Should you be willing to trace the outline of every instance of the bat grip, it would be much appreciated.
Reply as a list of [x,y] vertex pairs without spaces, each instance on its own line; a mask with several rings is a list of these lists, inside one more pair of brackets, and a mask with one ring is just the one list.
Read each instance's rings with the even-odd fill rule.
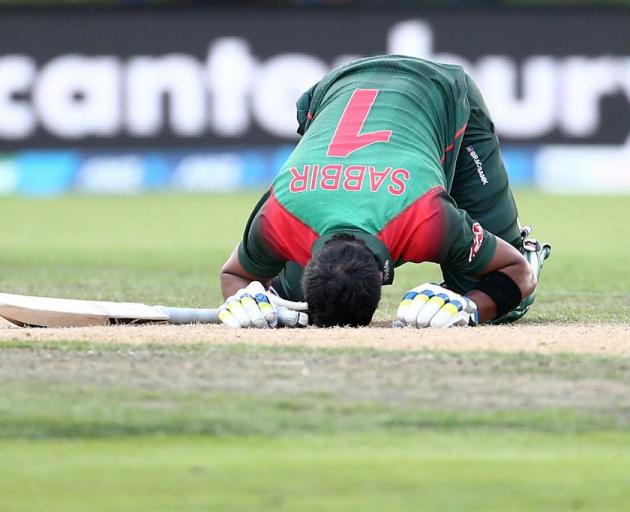
[[220,323],[218,316],[218,309],[191,308],[171,307],[158,305],[153,307],[168,316],[170,324],[192,324],[196,323],[205,324],[213,324]]
[[[170,324],[180,325],[185,324],[216,324],[221,323],[218,317],[218,309],[190,308],[170,307],[158,305],[153,307],[168,317]],[[308,320],[307,315],[302,312],[293,311],[281,306],[277,308],[279,325],[289,327],[306,327]]]

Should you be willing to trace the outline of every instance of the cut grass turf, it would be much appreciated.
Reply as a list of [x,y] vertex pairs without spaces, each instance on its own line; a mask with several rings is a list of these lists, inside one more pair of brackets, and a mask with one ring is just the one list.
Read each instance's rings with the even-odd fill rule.
[[400,352],[243,346],[131,347],[84,346],[74,350],[71,343],[57,350],[53,344],[33,349],[27,344],[12,345],[17,348],[0,350],[0,374],[3,383],[0,398],[0,438],[41,438],[106,437],[166,434],[279,437],[307,433],[334,434],[389,432],[393,434],[426,430],[453,430],[463,428],[557,432],[624,431],[630,428],[630,381],[629,360],[583,356],[530,356],[486,353]]
[[205,510],[368,511],[401,510],[489,512],[522,511],[552,512],[586,510],[620,512],[630,503],[630,435],[626,433],[559,436],[554,434],[510,433],[427,432],[395,437],[378,435],[333,437],[302,436],[279,439],[259,438],[232,438],[170,437],[131,439],[22,442],[0,442],[0,491],[3,512],[155,511],[197,511]]
[[[69,197],[47,200],[3,199],[0,227],[2,246],[0,253],[0,291],[70,297],[217,306],[220,300],[218,274],[220,267],[242,235],[243,227],[258,195],[252,193],[239,195],[108,197]],[[534,225],[536,237],[553,245],[552,256],[544,270],[536,305],[525,320],[531,322],[580,321],[603,321],[630,322],[630,267],[625,263],[630,252],[630,238],[623,236],[627,229],[626,220],[630,215],[630,202],[624,197],[594,197],[551,196],[529,191],[520,191],[516,194],[523,222]],[[397,270],[396,284],[385,288],[379,315],[391,317],[402,294],[408,289],[426,280],[440,280],[436,265],[408,265]]]
[[[630,443],[628,401],[620,397],[628,381],[627,361],[565,356],[426,354],[404,355],[362,351],[311,351],[238,347],[219,349],[203,346],[130,348],[122,344],[106,348],[70,343],[38,348],[31,362],[12,359],[16,352],[32,350],[36,344],[0,343],[0,509],[5,512],[256,510],[379,510],[502,511],[625,510],[630,502]],[[70,197],[46,200],[3,198],[0,219],[0,291],[39,295],[215,306],[219,303],[218,270],[239,238],[257,193],[219,196]],[[553,253],[543,273],[538,300],[525,322],[630,322],[630,267],[626,264],[630,241],[625,235],[630,203],[623,197],[555,197],[524,191],[517,193],[522,222],[534,224],[536,237],[553,244]],[[425,280],[440,280],[435,265],[409,265],[397,270],[396,285],[385,288],[379,315],[391,317],[402,293]],[[256,366],[256,357],[291,362],[274,367]],[[295,361],[309,361],[310,377],[303,380]],[[86,354],[111,362],[111,366],[93,366]],[[173,365],[169,372],[157,372],[159,358]],[[178,377],[194,379],[183,387],[176,385]],[[318,382],[313,369],[319,364],[323,373]],[[48,357],[57,365],[51,373]]]
[[[105,348],[85,344],[39,347],[13,343],[1,351],[2,392],[0,396],[0,491],[3,512],[158,511],[244,510],[329,511],[363,510],[516,511],[623,510],[630,499],[630,441],[627,402],[617,403],[607,390],[628,385],[627,360],[562,355],[554,356],[381,352],[377,351],[290,349],[245,346],[227,347],[130,347],[123,344]],[[552,406],[566,392],[571,392],[572,408]],[[427,409],[427,385],[442,403]],[[469,403],[456,409],[448,406],[458,397]],[[520,399],[505,386],[523,387]],[[505,403],[496,403],[494,397],[503,396]],[[590,392],[605,393],[599,399]]]

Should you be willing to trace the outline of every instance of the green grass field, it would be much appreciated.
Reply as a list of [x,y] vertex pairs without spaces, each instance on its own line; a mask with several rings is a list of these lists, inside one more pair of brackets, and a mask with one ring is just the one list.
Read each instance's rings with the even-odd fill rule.
[[3,497],[3,510],[26,512],[46,510],[82,511],[87,509],[98,511],[243,510],[363,510],[367,511],[402,510],[504,511],[509,510],[563,511],[576,510],[621,511],[627,506],[630,457],[626,436],[597,434],[564,438],[562,443],[539,434],[505,435],[458,433],[427,433],[395,438],[374,435],[331,438],[258,439],[193,437],[63,441],[55,444],[36,442],[0,442],[4,462],[11,470],[1,472],[0,491]]
[[[568,355],[411,353],[350,349],[265,348],[248,345],[217,347],[202,344],[130,346],[122,339],[116,344],[15,342],[8,336],[0,344],[0,511],[262,510],[461,510],[498,511],[626,510],[630,501],[630,363],[629,359]],[[219,305],[218,270],[239,237],[256,194],[218,196],[73,197],[45,200],[2,198],[0,209],[0,290],[15,293],[191,305]],[[555,197],[522,190],[517,196],[523,222],[534,225],[536,237],[553,244],[553,254],[543,272],[537,304],[523,322],[544,324],[589,322],[630,324],[630,240],[625,236],[630,209],[628,197]],[[403,292],[422,281],[440,278],[434,265],[402,267],[393,286],[385,288],[379,317],[391,317]]]
[[[22,293],[192,304],[219,304],[218,271],[232,248],[239,240],[250,210],[256,202],[258,194],[208,196],[146,196],[137,198],[79,197],[46,200],[2,199],[0,271],[0,289]],[[630,203],[626,197],[595,197],[547,196],[531,192],[522,192],[517,195],[522,221],[535,227],[534,235],[553,244],[553,255],[544,271],[539,302],[527,321],[613,321],[630,322],[630,266],[626,264],[630,248],[626,220],[630,214]],[[427,279],[440,279],[436,266],[426,264],[399,268],[395,285],[384,288],[383,313],[391,315],[400,297],[410,287]]]

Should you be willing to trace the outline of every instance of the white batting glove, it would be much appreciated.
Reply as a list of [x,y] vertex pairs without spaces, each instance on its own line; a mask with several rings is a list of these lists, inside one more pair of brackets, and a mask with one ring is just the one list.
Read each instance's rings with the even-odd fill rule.
[[269,292],[266,291],[260,282],[254,281],[249,284],[246,288],[240,290],[226,300],[226,302],[218,308],[219,312],[218,316],[222,323],[233,328],[246,328],[250,327],[261,328],[276,327],[278,323],[277,311],[269,297]]
[[308,326],[308,314],[304,312],[294,310],[281,306],[276,306],[278,318],[278,327],[299,328],[304,328]]
[[276,307],[278,318],[278,326],[282,327],[299,328],[303,328],[308,326],[308,304],[304,302],[291,301],[286,299],[281,298],[273,287],[270,286],[268,296],[271,303]]
[[476,325],[478,321],[477,306],[473,301],[465,297],[438,285],[426,283],[414,288],[405,294],[397,310],[397,319],[405,325],[421,328],[428,327],[443,327]]

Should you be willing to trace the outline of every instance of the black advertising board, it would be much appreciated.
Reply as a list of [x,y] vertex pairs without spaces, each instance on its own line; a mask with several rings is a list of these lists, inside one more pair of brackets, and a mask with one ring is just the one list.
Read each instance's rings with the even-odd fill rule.
[[478,82],[488,102],[503,141],[513,144],[624,144],[630,135],[630,14],[626,11],[572,12],[460,10],[455,7],[428,11],[291,9],[279,10],[247,8],[233,9],[51,10],[4,11],[0,15],[0,150],[79,147],[98,148],[187,148],[203,146],[270,145],[295,141],[294,103],[299,95],[331,67],[355,57],[387,53],[403,53],[463,64]]

